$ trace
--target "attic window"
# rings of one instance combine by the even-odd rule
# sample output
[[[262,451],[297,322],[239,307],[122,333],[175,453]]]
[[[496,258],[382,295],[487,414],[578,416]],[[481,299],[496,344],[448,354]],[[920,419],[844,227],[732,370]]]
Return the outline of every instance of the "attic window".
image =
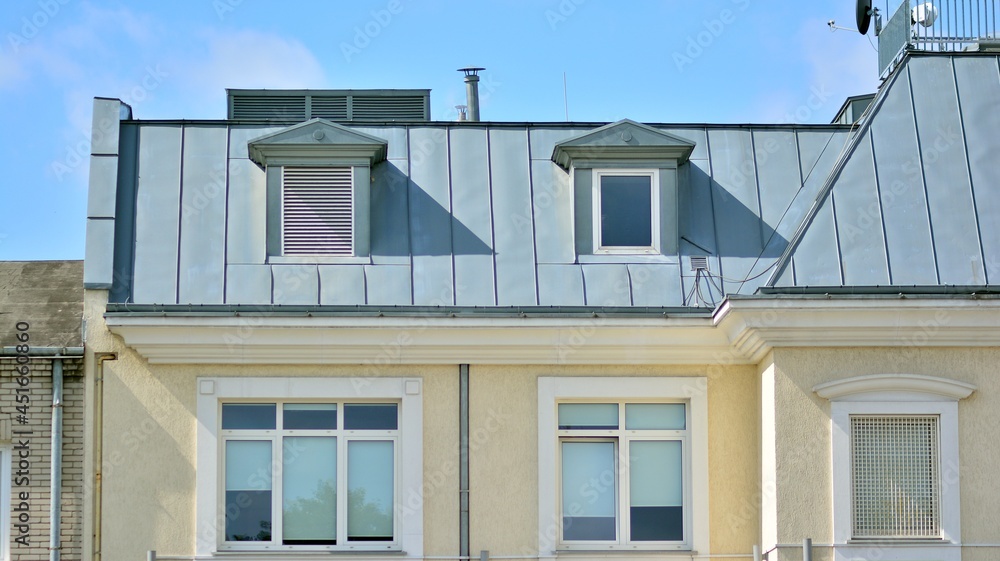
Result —
[[[691,141],[655,128],[628,120],[622,120],[558,142],[553,149],[552,162],[569,172],[574,201],[575,244],[578,262],[663,262],[678,263],[679,177],[678,170],[692,154],[695,146]]]
[[[248,143],[249,157],[266,172],[267,209],[267,259],[269,263],[366,263],[370,261],[370,193],[372,167],[386,159],[387,144],[385,140],[321,119],[314,119],[253,140]]]
[[[310,255],[354,256],[353,181],[352,167],[309,167],[285,166],[282,172],[282,254],[287,256]]]
[[[659,184],[658,170],[594,170],[594,245],[596,253],[658,253],[659,229],[659,216],[655,211],[659,209],[659,190],[652,187]]]

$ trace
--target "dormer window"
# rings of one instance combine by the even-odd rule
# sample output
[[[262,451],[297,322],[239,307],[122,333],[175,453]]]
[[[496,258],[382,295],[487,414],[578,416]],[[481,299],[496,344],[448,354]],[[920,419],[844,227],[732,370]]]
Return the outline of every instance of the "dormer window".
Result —
[[[678,253],[678,168],[688,159],[695,146],[689,141],[629,120],[623,120],[561,142],[554,147],[552,160],[570,173],[574,196],[576,249],[578,262],[624,262],[632,260],[676,261]]]
[[[267,254],[269,263],[340,263],[369,261],[369,211],[371,166],[386,159],[387,141],[320,119],[314,119],[253,140],[249,144],[250,158],[267,172]]]
[[[593,170],[594,225],[594,243],[595,253],[615,254],[659,253],[660,238],[659,201],[659,189],[654,189],[653,185],[659,185],[659,170]]]

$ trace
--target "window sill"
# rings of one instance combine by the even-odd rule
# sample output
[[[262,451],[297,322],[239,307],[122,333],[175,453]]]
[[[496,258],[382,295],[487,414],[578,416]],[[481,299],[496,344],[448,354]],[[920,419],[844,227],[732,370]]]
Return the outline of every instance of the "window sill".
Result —
[[[264,560],[281,559],[326,558],[343,555],[362,556],[371,561],[382,557],[396,560],[410,558],[407,552],[401,550],[391,551],[383,551],[331,550],[319,551],[315,550],[301,551],[273,550],[221,550],[213,553],[208,559],[239,559],[254,560],[259,559]]]
[[[941,538],[851,538],[844,545],[850,545],[869,546],[875,544],[882,546],[919,546],[923,545],[930,546],[953,545],[955,542]]]
[[[675,256],[669,256],[657,254],[587,254],[587,255],[577,255],[577,262],[581,264],[599,263],[620,264],[641,264],[645,263],[654,264],[679,264],[679,259]]]
[[[371,260],[370,256],[270,256],[266,259],[268,264],[371,264]]]
[[[665,549],[661,546],[653,546],[647,549],[643,549],[633,548],[629,546],[617,546],[613,549],[558,549],[552,552],[557,557],[561,557],[565,558],[576,557],[584,558],[614,556],[619,555],[633,557],[645,555],[653,556],[659,558],[675,556],[679,558],[689,559],[693,556],[697,556],[698,552],[693,550],[680,548],[676,549]]]

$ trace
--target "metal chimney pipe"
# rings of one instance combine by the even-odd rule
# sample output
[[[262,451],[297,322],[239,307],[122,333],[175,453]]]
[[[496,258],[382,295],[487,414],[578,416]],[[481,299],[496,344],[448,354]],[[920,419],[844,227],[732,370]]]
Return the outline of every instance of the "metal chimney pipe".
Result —
[[[465,73],[465,82],[467,91],[468,121],[476,122],[480,120],[478,85],[479,79],[478,72],[484,70],[484,68],[476,67],[467,67],[457,70]]]

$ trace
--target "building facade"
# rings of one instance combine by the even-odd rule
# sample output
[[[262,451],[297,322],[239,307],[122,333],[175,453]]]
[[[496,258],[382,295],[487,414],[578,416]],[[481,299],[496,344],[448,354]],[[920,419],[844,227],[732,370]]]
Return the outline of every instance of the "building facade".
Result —
[[[992,559],[1000,550],[995,467],[1000,457],[988,431],[1000,422],[1000,386],[994,374],[1000,351],[994,279],[1000,260],[1000,171],[993,156],[1000,152],[1000,61],[995,53],[907,54],[854,125],[742,125],[449,122],[430,122],[426,91],[230,91],[230,118],[218,121],[143,121],[117,100],[95,99],[86,267],[87,368],[95,383],[88,478],[97,481],[86,559],[140,559],[152,550],[161,559],[291,559],[338,552],[378,559],[697,559],[713,557],[799,559],[808,537],[816,559]]]

